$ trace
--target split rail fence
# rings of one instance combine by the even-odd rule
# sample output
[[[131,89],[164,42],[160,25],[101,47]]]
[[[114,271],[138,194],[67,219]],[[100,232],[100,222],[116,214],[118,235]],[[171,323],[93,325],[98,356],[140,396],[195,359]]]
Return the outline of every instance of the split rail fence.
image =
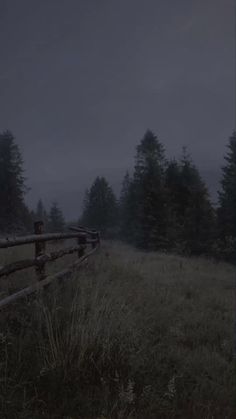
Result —
[[[22,237],[0,239],[0,249],[4,249],[12,247],[20,246],[34,243],[35,247],[35,257],[32,259],[27,259],[14,262],[4,266],[0,266],[0,278],[7,280],[10,274],[15,272],[34,267],[37,278],[37,282],[15,293],[0,300],[0,309],[17,300],[40,290],[47,286],[53,281],[57,279],[68,279],[76,269],[90,256],[97,250],[100,244],[100,237],[97,231],[88,229],[83,227],[70,227],[70,232],[62,233],[56,233],[44,234],[44,224],[40,221],[34,222],[34,234]],[[78,258],[75,262],[62,271],[52,275],[46,275],[46,264],[64,256],[69,254],[77,253]],[[46,243],[64,241],[68,239],[76,239],[76,245],[68,247],[48,253],[46,251]],[[90,250],[86,252],[87,246],[91,246]]]

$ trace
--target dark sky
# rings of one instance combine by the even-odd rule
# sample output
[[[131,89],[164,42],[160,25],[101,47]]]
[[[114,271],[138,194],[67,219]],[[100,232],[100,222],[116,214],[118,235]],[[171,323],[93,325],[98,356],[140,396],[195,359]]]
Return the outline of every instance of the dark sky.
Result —
[[[23,153],[29,186],[33,189],[26,199],[32,207],[40,196],[48,206],[53,199],[58,200],[69,219],[77,216],[85,187],[89,185],[96,175],[105,175],[116,190],[126,169],[132,167],[135,148],[147,128],[151,128],[165,145],[168,157],[179,156],[182,145],[187,145],[194,159],[214,191],[227,140],[235,126],[235,13],[234,0],[0,0],[0,131],[8,128],[12,130]]]

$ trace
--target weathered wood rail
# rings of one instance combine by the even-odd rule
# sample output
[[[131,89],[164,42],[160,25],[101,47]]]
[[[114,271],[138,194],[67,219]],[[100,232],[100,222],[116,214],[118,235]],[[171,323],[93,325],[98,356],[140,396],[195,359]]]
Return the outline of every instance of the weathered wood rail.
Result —
[[[22,237],[13,237],[0,240],[0,249],[3,249],[35,243],[35,257],[32,259],[26,259],[14,262],[0,267],[0,278],[7,280],[10,274],[25,269],[34,267],[38,282],[15,293],[1,300],[0,301],[0,309],[22,297],[29,295],[51,283],[54,279],[64,279],[69,278],[74,271],[92,254],[97,250],[100,244],[100,237],[97,231],[88,229],[80,226],[76,227],[70,227],[71,232],[61,233],[57,233],[43,234],[43,222],[39,221],[34,224],[34,234]],[[78,260],[69,266],[64,270],[53,275],[47,276],[46,271],[46,265],[48,262],[52,262],[66,255],[72,254],[77,252]],[[76,239],[78,244],[48,253],[46,253],[46,242],[55,242],[67,240],[68,239]],[[91,250],[86,253],[87,245],[91,245]]]

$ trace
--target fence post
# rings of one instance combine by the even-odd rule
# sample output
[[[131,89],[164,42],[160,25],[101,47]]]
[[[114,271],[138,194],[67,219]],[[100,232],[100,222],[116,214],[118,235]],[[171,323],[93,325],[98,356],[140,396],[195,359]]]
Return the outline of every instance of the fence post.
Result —
[[[78,258],[82,258],[80,257],[84,256],[86,247],[87,239],[87,238],[85,235],[83,236],[78,237],[78,245],[80,245],[80,249],[78,251]]]
[[[45,254],[46,244],[46,242],[35,242],[35,258],[37,258]],[[45,263],[43,263],[35,267],[35,269],[36,275],[39,281],[44,279],[46,275],[45,274]],[[42,221],[38,221],[34,223],[34,232],[36,235],[41,234],[43,234],[44,224]]]

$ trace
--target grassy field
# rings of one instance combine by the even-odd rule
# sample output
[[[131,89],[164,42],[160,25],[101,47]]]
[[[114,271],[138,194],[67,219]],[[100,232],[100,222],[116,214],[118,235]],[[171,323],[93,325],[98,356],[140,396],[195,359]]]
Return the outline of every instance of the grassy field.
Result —
[[[0,418],[40,419],[45,418],[72,419],[145,418],[187,418],[218,419],[234,418],[235,383],[233,351],[235,268],[226,264],[218,264],[202,259],[187,259],[176,256],[154,253],[143,253],[120,244],[106,243],[71,280],[61,284],[56,284],[36,298],[20,302],[0,313],[1,330],[0,339]],[[25,274],[21,273],[11,281],[13,290],[18,280],[23,284],[33,280],[33,272]],[[8,292],[6,286],[1,288],[2,296]],[[0,253],[0,264],[7,259]],[[63,265],[54,264],[55,270]],[[12,254],[7,258],[17,257]]]

